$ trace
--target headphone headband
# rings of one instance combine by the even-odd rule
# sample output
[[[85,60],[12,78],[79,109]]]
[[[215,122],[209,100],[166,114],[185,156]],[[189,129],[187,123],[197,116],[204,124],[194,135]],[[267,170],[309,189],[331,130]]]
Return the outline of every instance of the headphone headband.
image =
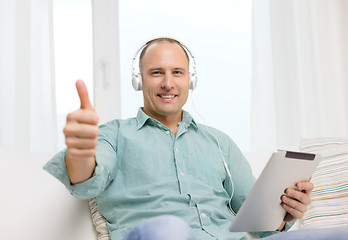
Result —
[[[164,42],[168,42],[172,41],[178,43],[186,53],[188,57],[190,63],[190,57],[192,60],[192,65],[193,71],[189,73],[189,87],[191,90],[195,89],[195,88],[197,84],[196,63],[195,59],[190,49],[185,45],[181,42],[173,38],[165,37],[159,37],[161,38],[156,38],[149,40],[142,45],[136,52],[132,60],[132,70],[131,68],[132,76],[132,82],[133,88],[137,91],[142,90],[142,77],[140,71],[136,75],[135,62],[139,54],[141,55],[145,48],[154,41],[163,39]]]

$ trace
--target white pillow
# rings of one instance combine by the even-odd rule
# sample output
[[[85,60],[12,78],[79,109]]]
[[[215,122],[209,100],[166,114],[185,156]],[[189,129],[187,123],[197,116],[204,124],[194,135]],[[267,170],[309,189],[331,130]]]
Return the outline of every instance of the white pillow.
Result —
[[[317,153],[322,156],[322,160],[313,175],[311,181],[314,185],[314,189],[311,194],[312,202],[309,206],[308,210],[301,221],[300,228],[318,228],[340,226],[348,225],[348,139],[340,138],[322,138],[320,139],[303,139],[300,147],[301,151],[308,152]]]

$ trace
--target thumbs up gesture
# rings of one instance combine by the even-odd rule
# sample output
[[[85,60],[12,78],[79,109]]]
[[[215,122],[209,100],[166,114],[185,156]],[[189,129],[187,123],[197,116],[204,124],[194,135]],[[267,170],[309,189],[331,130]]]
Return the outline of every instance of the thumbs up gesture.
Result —
[[[98,117],[89,100],[87,88],[82,80],[77,80],[76,85],[77,90],[80,100],[80,109],[68,114],[66,124],[63,131],[65,135],[65,141],[67,146],[67,150],[65,160],[70,180],[72,184],[78,183],[86,180],[92,177],[96,165],[94,156],[97,143],[98,127]]]

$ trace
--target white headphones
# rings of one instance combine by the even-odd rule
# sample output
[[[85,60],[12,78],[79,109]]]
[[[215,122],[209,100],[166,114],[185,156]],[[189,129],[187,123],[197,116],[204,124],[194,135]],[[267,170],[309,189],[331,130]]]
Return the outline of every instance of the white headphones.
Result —
[[[135,56],[133,57],[132,64],[132,82],[133,88],[137,91],[143,90],[142,89],[142,77],[140,71],[136,75],[135,65],[135,61],[139,53],[143,51],[148,45],[154,41],[161,39],[172,41],[179,44],[184,50],[186,52],[187,56],[191,57],[192,61],[192,67],[193,71],[189,73],[189,89],[193,90],[196,88],[197,82],[196,64],[195,59],[188,47],[187,47],[179,41],[173,38],[163,37],[165,38],[156,38],[148,41],[139,48],[136,52]]]

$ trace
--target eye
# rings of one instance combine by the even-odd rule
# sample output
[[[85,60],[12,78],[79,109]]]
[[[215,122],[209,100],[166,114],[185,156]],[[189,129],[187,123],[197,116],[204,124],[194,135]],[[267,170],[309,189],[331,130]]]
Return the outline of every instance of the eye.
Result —
[[[173,72],[174,75],[179,76],[183,75],[183,71],[177,70]]]
[[[160,71],[155,71],[151,72],[151,75],[154,76],[158,76],[162,74],[162,72]]]

